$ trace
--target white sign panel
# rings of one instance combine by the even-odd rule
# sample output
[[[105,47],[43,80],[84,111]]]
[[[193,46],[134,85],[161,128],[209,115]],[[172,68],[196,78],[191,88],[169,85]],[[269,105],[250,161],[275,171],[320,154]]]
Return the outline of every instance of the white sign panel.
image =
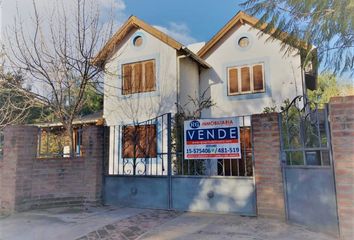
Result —
[[[184,122],[184,155],[185,159],[237,159],[241,158],[240,137],[239,121],[235,116],[230,118],[208,119],[191,120]]]

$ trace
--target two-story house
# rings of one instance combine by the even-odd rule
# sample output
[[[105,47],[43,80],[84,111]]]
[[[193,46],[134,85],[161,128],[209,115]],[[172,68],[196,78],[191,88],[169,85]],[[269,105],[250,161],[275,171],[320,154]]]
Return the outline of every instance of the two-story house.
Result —
[[[262,112],[265,107],[278,106],[282,105],[284,100],[294,98],[299,95],[303,95],[306,90],[305,72],[302,66],[300,50],[294,48],[293,52],[289,54],[284,52],[281,39],[275,39],[269,40],[269,34],[260,34],[265,26],[257,27],[258,20],[242,12],[238,12],[218,33],[205,43],[199,43],[185,46],[164,33],[134,16],[130,17],[99,53],[95,60],[95,64],[105,68],[106,72],[104,80],[104,117],[108,126],[131,124],[142,122],[168,112],[177,113],[177,106],[192,107],[189,103],[190,97],[195,97],[202,93],[211,98],[215,105],[202,111],[201,118],[217,118],[235,116],[246,116]],[[123,141],[122,146],[127,141],[117,129],[111,128],[111,140],[110,161],[113,162],[116,155],[132,157],[127,150],[117,149],[117,142]],[[144,130],[150,129],[152,138],[143,138],[153,144],[152,148],[156,149],[155,143],[159,141],[158,130],[149,123]],[[156,157],[156,150],[147,150],[149,157]],[[249,120],[245,119],[243,126],[249,126]],[[129,132],[134,129],[125,130]]]

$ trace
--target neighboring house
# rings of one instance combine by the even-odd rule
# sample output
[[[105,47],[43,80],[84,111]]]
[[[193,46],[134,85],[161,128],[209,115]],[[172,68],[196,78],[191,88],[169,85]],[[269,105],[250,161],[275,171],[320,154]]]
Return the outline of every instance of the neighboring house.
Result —
[[[206,118],[214,118],[234,116],[242,116],[260,113],[267,107],[282,105],[284,100],[293,98],[306,92],[305,73],[301,66],[301,57],[298,49],[294,49],[292,54],[288,55],[282,50],[281,41],[276,39],[267,42],[268,34],[260,35],[260,30],[263,26],[257,29],[256,24],[258,20],[240,11],[207,43],[199,43],[189,46],[185,46],[148,24],[134,16],[130,17],[127,21],[98,54],[94,62],[99,66],[104,67],[107,73],[104,80],[104,117],[108,126],[132,124],[147,120],[168,112],[177,113],[176,104],[190,108],[189,96],[195,97],[204,92],[213,100],[215,106],[203,110],[201,117]],[[111,140],[119,141],[123,139],[122,145],[126,145],[127,140],[114,130],[111,134]],[[120,151],[120,149],[111,150],[111,159]],[[243,125],[250,125],[249,121]]]
[[[39,127],[39,139],[38,144],[37,157],[41,158],[64,157],[70,157],[70,144],[69,137],[63,128],[63,124],[58,122],[52,123],[40,123],[34,125]],[[73,122],[73,128],[74,154],[77,156],[81,156],[82,152],[81,146],[82,144],[82,126],[100,126],[104,125],[104,120],[102,116],[103,112],[99,110],[98,112],[75,118]]]

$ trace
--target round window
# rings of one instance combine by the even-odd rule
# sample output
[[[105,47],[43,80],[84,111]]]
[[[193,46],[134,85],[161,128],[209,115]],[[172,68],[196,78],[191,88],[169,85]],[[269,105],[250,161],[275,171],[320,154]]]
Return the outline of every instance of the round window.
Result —
[[[238,42],[238,44],[241,48],[245,48],[249,46],[250,42],[248,37],[241,37]]]
[[[133,44],[135,47],[139,47],[143,44],[143,40],[142,36],[136,36],[133,40]]]

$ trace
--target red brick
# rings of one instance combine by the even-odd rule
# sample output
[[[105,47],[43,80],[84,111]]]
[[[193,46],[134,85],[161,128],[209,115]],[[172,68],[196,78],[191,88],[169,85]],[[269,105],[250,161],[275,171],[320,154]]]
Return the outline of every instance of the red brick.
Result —
[[[101,197],[101,179],[102,174],[101,169],[103,157],[103,147],[95,147],[90,150],[92,156],[86,156],[78,158],[52,158],[36,159],[37,127],[21,126],[11,126],[5,129],[5,150],[4,161],[0,162],[1,170],[6,168],[6,174],[0,174],[0,195],[1,211],[11,212],[17,210],[25,210],[29,208],[43,204],[54,203],[63,204],[70,200],[62,198],[76,199],[80,198],[86,201],[99,202]],[[83,147],[90,145],[98,146],[103,143],[102,128],[94,126],[95,127],[85,127],[83,134]],[[29,202],[29,204],[24,203]]]
[[[329,113],[331,121],[331,132],[333,156],[335,177],[336,177],[336,184],[337,198],[339,222],[341,239],[353,239],[354,235],[353,227],[354,225],[354,122],[354,96],[349,96],[345,97],[339,97],[331,98],[329,106]]]
[[[263,216],[277,218],[283,220],[285,219],[285,215],[284,198],[282,177],[280,163],[280,140],[278,122],[278,116],[275,112],[271,114],[260,114],[252,116],[252,127],[254,150],[255,172],[257,195],[257,209],[258,215]]]

